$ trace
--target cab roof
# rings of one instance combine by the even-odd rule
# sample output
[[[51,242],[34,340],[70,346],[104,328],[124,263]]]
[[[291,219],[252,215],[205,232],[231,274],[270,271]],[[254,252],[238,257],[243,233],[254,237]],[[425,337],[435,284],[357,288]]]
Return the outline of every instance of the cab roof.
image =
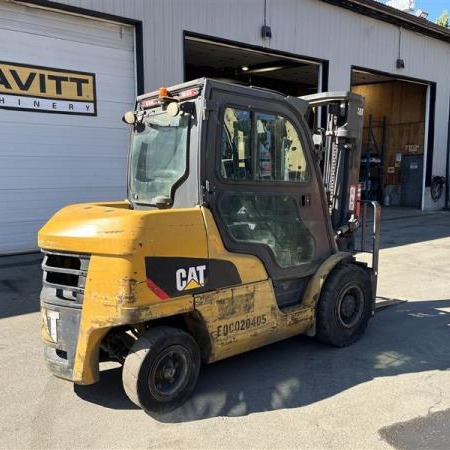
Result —
[[[244,86],[237,84],[215,79],[203,77],[201,78],[171,86],[165,87],[170,94],[174,95],[186,90],[194,88],[200,88],[200,95],[204,95],[213,89],[217,89],[228,92],[232,94],[243,95],[248,95],[275,101],[286,101],[289,103],[293,104],[304,113],[306,112],[308,106],[308,102],[298,97],[290,96],[280,92],[256,86]],[[149,93],[144,94],[137,97],[137,101],[140,102],[146,99],[156,98],[159,94],[159,90],[156,90]]]

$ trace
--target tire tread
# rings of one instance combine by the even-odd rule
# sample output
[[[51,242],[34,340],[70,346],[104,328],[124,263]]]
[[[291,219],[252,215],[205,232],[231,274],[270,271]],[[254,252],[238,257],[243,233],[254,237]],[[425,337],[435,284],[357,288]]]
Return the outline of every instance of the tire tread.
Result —
[[[158,326],[151,329],[143,336],[138,339],[132,347],[125,360],[122,372],[122,380],[125,393],[134,404],[150,413],[156,411],[150,411],[142,402],[139,397],[139,374],[145,362],[147,354],[152,351],[154,347],[157,347],[159,343],[167,339],[172,338],[189,339],[197,347],[195,340],[187,333],[180,329],[167,326]]]

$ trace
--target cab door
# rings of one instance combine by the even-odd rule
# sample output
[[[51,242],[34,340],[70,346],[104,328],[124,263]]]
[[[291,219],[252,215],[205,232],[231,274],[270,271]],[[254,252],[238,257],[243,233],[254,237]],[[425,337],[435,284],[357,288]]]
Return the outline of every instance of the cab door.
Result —
[[[247,89],[231,86],[229,92],[212,88],[209,94],[209,115],[203,161],[205,166],[204,179],[206,205],[210,208],[218,226],[224,245],[229,251],[254,255],[262,261],[274,286],[278,305],[282,308],[299,303],[308,280],[318,267],[333,251],[332,238],[330,234],[323,190],[320,184],[317,166],[310,152],[311,145],[300,112],[278,95],[262,93],[256,90],[254,95]]]

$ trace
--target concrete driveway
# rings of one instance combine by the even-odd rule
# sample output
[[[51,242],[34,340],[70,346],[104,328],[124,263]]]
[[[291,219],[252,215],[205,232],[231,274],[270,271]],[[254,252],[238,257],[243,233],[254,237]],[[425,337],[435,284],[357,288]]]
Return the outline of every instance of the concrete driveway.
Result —
[[[194,397],[180,409],[156,420],[138,409],[128,400],[122,389],[120,368],[104,362],[101,382],[92,386],[80,387],[52,377],[44,367],[39,331],[38,301],[41,279],[40,254],[0,258],[0,341],[1,369],[0,447],[13,448],[368,448],[447,448],[450,438],[450,212],[425,213],[409,210],[386,209],[384,213],[382,247],[380,258],[379,296],[407,299],[408,302],[379,311],[371,322],[364,338],[353,346],[343,349],[330,348],[305,337],[298,337],[204,367]]]

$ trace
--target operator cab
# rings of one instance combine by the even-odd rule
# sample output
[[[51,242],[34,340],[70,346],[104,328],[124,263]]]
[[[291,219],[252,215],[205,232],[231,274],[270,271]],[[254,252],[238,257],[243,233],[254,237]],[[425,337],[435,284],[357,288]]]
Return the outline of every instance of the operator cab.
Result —
[[[135,112],[123,117],[133,125],[128,175],[129,200],[135,209],[160,208],[186,208],[201,204],[211,210],[227,251],[257,256],[263,263],[274,285],[279,306],[290,306],[300,299],[308,281],[323,261],[337,250],[337,243],[344,242],[348,250],[352,241],[344,240],[345,232],[339,234],[337,230],[354,220],[355,199],[359,164],[356,137],[360,136],[362,122],[359,118],[357,107],[361,97],[346,93],[333,93],[331,101],[327,93],[300,99],[264,89],[244,87],[209,79],[200,79],[156,92],[138,97]],[[324,165],[321,173],[310,129],[305,118],[309,109],[324,106],[328,107]],[[353,192],[353,200],[347,198]]]
[[[226,248],[231,252],[250,254],[260,258],[274,284],[279,306],[287,306],[298,302],[310,277],[330,254],[336,250],[333,234],[329,222],[326,201],[308,127],[304,119],[308,104],[300,99],[257,88],[252,89],[208,79],[202,79],[138,98],[135,114],[130,117],[133,127],[129,165],[129,199],[135,209],[206,206],[211,210]]]

